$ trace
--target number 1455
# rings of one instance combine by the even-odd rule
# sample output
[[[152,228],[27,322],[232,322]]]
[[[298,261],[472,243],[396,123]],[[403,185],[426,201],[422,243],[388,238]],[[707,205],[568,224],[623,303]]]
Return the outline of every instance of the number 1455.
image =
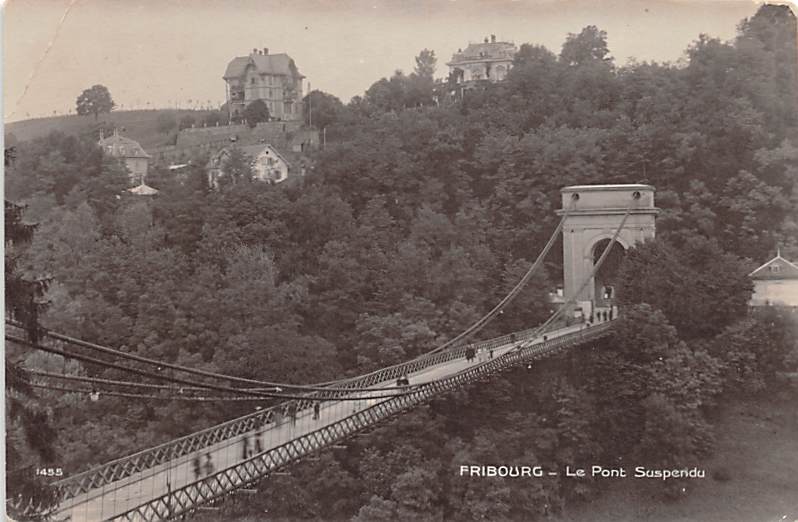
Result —
[[[39,476],[58,477],[63,476],[63,469],[59,467],[57,468],[36,468],[35,475]]]

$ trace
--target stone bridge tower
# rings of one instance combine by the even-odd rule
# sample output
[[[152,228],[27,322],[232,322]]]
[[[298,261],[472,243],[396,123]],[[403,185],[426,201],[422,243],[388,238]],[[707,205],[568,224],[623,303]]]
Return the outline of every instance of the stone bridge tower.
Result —
[[[611,307],[615,301],[614,289],[611,283],[604,285],[603,277],[611,278],[611,274],[601,274],[613,263],[611,258],[615,257],[615,266],[623,252],[636,243],[655,236],[655,220],[658,210],[654,205],[654,186],[640,184],[621,184],[617,185],[583,185],[562,187],[562,209],[556,212],[561,216],[568,207],[572,208],[563,225],[564,298],[566,302],[575,296],[576,305],[588,318],[594,309]],[[631,212],[613,248],[596,276],[577,294],[585,279],[590,275],[595,263],[612,237],[630,205]]]

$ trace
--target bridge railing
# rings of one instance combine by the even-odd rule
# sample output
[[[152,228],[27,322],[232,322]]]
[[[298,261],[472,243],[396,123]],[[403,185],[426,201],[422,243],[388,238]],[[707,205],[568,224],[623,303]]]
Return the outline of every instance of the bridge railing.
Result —
[[[285,414],[290,402],[296,402],[297,412],[311,408],[316,401],[350,397],[353,391],[395,381],[400,377],[464,356],[466,349],[490,349],[517,341],[526,341],[534,336],[536,329],[532,328],[491,339],[457,347],[450,350],[419,358],[358,377],[346,382],[338,389],[329,391],[308,393],[305,399],[281,403],[173,440],[109,462],[97,467],[63,479],[52,484],[59,489],[63,502],[95,489],[202,450],[219,443],[272,423],[277,412]]]
[[[527,346],[515,351],[508,352],[495,359],[468,368],[451,376],[417,386],[411,392],[382,401],[371,407],[324,427],[242,461],[233,466],[142,504],[111,519],[122,521],[142,521],[169,520],[193,511],[199,506],[219,500],[237,489],[251,486],[272,472],[328,446],[341,441],[364,429],[414,406],[429,400],[440,393],[458,388],[519,364],[550,355],[566,348],[598,339],[608,333],[612,323],[603,323],[538,344]]]

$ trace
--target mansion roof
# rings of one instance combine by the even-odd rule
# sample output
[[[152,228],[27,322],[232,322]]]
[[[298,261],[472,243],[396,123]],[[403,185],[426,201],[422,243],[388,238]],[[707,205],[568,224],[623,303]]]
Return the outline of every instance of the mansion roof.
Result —
[[[471,43],[464,50],[454,54],[451,60],[447,65],[451,66],[463,63],[474,62],[497,61],[511,61],[514,57],[517,51],[515,44],[508,42],[485,42],[483,43]]]
[[[272,75],[277,75],[304,78],[299,72],[293,60],[285,53],[278,54],[255,54],[247,56],[234,58],[228,65],[223,78],[225,79],[238,78],[244,75],[248,66],[252,65],[259,74]]]

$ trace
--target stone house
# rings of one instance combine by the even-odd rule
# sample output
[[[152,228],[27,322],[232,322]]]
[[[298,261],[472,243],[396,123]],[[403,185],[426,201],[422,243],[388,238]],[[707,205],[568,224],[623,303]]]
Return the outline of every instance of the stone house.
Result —
[[[459,49],[447,64],[451,75],[456,83],[466,86],[479,81],[499,82],[505,80],[510,69],[518,49],[512,42],[497,42],[495,35],[491,35],[490,40],[486,37],[483,43],[469,44],[465,50]]]
[[[146,178],[150,157],[141,146],[139,143],[134,140],[119,135],[115,128],[113,135],[106,138],[101,135],[98,145],[102,148],[104,153],[111,156],[123,159],[129,173],[130,179],[132,185],[139,185],[144,184]]]
[[[207,167],[209,187],[218,188],[220,178],[224,176],[224,167],[234,148],[240,151],[251,160],[254,179],[271,183],[279,183],[285,181],[288,177],[291,166],[287,159],[273,146],[269,144],[257,144],[237,147],[233,146],[225,147],[211,157]]]
[[[228,65],[223,77],[226,83],[226,98],[229,117],[241,116],[246,106],[257,99],[265,102],[273,119],[287,121],[302,120],[302,99],[303,89],[302,82],[305,77],[299,72],[293,60],[286,53],[270,54],[267,47],[262,50],[255,49],[247,56],[234,58]]]

